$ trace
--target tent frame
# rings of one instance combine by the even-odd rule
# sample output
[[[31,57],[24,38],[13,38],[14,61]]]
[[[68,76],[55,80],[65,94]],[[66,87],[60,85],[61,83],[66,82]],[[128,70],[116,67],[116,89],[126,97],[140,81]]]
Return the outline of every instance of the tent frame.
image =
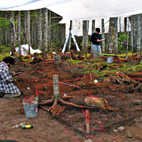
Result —
[[[76,48],[78,52],[80,51],[79,47],[73,34],[72,33],[72,20],[70,20],[70,24],[69,33],[66,37],[66,38],[62,51],[62,53],[64,53],[68,42],[69,42],[68,49],[69,53],[70,52],[71,46],[71,38],[72,38],[74,43],[75,43]]]

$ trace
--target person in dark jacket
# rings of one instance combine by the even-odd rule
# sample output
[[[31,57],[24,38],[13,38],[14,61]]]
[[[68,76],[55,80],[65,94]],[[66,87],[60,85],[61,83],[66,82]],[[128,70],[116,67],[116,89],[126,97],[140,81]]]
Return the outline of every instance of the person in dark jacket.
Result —
[[[13,82],[13,79],[12,74],[9,70],[10,66],[14,64],[15,63],[15,59],[9,56],[7,57],[5,57],[0,63],[0,97],[17,97],[21,95],[21,93],[19,89],[17,87]]]
[[[100,28],[95,28],[95,33],[92,34],[90,38],[90,42],[92,43],[91,46],[91,53],[93,57],[93,58],[100,57],[101,57],[101,49],[100,45],[101,39],[101,35],[99,34],[100,32]]]

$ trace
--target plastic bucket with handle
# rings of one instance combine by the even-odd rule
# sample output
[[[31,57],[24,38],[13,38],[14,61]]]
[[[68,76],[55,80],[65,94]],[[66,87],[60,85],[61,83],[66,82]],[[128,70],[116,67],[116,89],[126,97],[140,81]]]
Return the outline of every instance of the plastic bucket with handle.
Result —
[[[23,101],[23,105],[25,113],[25,117],[36,117],[38,114],[38,100],[35,100],[37,99],[33,96],[35,95],[31,96],[29,96],[24,98]]]

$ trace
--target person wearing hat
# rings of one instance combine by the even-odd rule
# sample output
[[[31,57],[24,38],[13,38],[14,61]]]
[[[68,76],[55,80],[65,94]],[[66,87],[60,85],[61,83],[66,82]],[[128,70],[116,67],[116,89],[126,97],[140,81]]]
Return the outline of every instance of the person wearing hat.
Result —
[[[95,33],[92,34],[90,38],[90,42],[92,43],[91,46],[91,54],[93,58],[100,57],[101,57],[101,49],[100,45],[101,39],[101,35],[99,34],[100,32],[100,28],[95,28]]]
[[[19,89],[17,87],[13,82],[13,79],[12,74],[9,70],[10,66],[13,65],[14,65],[15,61],[16,60],[12,57],[9,56],[4,58],[3,59],[0,63],[0,97],[17,97],[21,95],[21,93]]]

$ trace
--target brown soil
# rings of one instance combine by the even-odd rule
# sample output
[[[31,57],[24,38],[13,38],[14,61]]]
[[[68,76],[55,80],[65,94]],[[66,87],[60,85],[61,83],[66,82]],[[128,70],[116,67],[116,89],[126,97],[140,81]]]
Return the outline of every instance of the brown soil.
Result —
[[[0,140],[14,140],[20,142],[84,142],[85,140],[92,139],[93,142],[101,141],[114,142],[142,142],[142,104],[135,104],[135,100],[142,100],[141,92],[135,91],[134,88],[137,82],[132,81],[133,84],[129,83],[119,83],[113,82],[114,78],[110,78],[105,80],[101,80],[100,79],[98,83],[94,83],[95,76],[91,74],[84,75],[80,70],[81,66],[74,66],[63,61],[62,63],[58,62],[43,62],[32,64],[24,63],[20,65],[16,64],[12,70],[18,71],[22,71],[22,74],[14,77],[15,82],[20,89],[22,91],[23,95],[17,98],[5,99],[7,98],[1,98],[0,109]],[[60,93],[63,99],[67,102],[71,102],[78,105],[86,106],[85,101],[85,97],[89,96],[102,98],[106,99],[110,107],[114,109],[89,108],[90,123],[90,127],[91,131],[90,135],[86,135],[86,119],[85,108],[78,108],[74,106],[64,105],[59,103],[55,108],[57,113],[54,115],[50,112],[43,110],[40,106],[38,112],[38,116],[33,118],[26,118],[25,116],[22,102],[24,97],[28,96],[35,95],[35,88],[37,85],[40,89],[39,94],[39,103],[46,100],[53,98],[53,75],[59,75],[59,83]],[[19,123],[24,122],[27,124],[33,124],[34,128],[29,129],[15,128],[11,128]],[[121,132],[117,132],[117,128],[121,126],[125,126],[125,130]],[[45,108],[49,109],[52,105],[44,105]],[[113,80],[112,82],[109,80]]]

